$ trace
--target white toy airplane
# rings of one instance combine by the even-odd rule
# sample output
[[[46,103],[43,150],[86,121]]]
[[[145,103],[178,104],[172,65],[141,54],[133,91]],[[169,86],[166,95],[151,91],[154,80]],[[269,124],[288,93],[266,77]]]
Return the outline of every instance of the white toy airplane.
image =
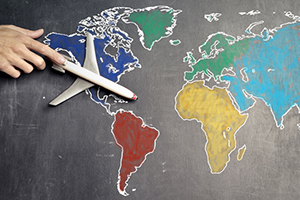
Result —
[[[65,64],[61,65],[55,64],[53,66],[54,69],[64,73],[66,70],[79,76],[71,86],[56,98],[48,104],[55,106],[65,101],[75,95],[95,85],[101,86],[107,89],[128,99],[135,100],[138,98],[133,92],[126,88],[112,81],[101,76],[100,75],[95,52],[94,40],[94,36],[87,31],[86,44],[86,50],[85,59],[83,67],[79,65],[74,64],[74,63],[67,60]]]

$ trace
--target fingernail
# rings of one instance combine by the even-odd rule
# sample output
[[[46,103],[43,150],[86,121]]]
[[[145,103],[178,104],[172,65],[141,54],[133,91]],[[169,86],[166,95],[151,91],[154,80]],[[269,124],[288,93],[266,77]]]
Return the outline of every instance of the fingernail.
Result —
[[[63,56],[59,56],[58,60],[59,62],[59,64],[63,64],[67,61],[66,60]]]

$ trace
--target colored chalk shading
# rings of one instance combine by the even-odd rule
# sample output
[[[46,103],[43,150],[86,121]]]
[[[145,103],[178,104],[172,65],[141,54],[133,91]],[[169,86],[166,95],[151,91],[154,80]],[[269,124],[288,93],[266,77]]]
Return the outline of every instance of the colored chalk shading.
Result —
[[[299,79],[300,75],[299,54],[300,50],[300,39],[299,35],[300,23],[294,23],[286,26],[276,31],[274,36],[268,39],[265,38],[270,34],[263,32],[261,36],[257,36],[250,39],[250,47],[243,57],[234,61],[233,66],[236,72],[236,76],[225,76],[221,78],[230,82],[229,90],[232,94],[239,107],[240,111],[246,111],[253,103],[245,95],[244,91],[251,95],[255,98],[262,99],[271,110],[277,126],[283,129],[283,116],[294,106],[299,106],[300,96],[300,83]],[[241,73],[240,66],[243,66],[245,72],[248,78],[248,82],[241,79]]]
[[[119,192],[125,196],[128,195],[125,190],[127,186],[127,183],[132,174],[136,172],[138,168],[140,168],[145,161],[147,156],[155,150],[156,142],[160,132],[156,129],[145,125],[142,119],[136,116],[131,112],[120,110],[115,115],[114,123],[112,125],[112,133],[115,139],[116,144],[122,149],[122,154],[120,163],[119,174],[118,188]]]
[[[248,36],[238,37],[238,40],[227,34],[220,32],[210,35],[207,40],[199,48],[202,57],[194,63],[188,51],[188,56],[184,57],[183,61],[188,62],[193,71],[186,71],[183,78],[188,81],[193,81],[198,73],[203,72],[210,78],[211,77],[219,81],[227,81],[229,84],[228,90],[239,111],[244,112],[254,106],[256,99],[262,99],[270,109],[273,115],[277,127],[284,128],[283,122],[283,118],[290,109],[295,106],[299,106],[300,96],[300,84],[299,80],[300,74],[299,58],[300,46],[300,42],[299,33],[300,23],[292,23],[283,25],[279,28],[271,30],[264,29],[259,36],[254,34]],[[224,69],[234,71],[234,75],[222,74]]]
[[[196,63],[196,59],[194,57],[192,52],[187,52],[187,56],[183,58],[183,62],[188,62],[188,64],[195,64]]]
[[[234,107],[225,89],[215,88],[212,90],[204,86],[203,85],[203,81],[197,81],[195,82],[185,84],[182,90],[177,93],[176,100],[176,110],[183,120],[196,120],[202,123],[202,129],[205,133],[207,141],[206,148],[207,159],[212,173],[221,173],[226,168],[227,164],[230,160],[230,154],[236,147],[235,133],[244,125],[247,119],[248,115],[240,114]]]
[[[157,42],[163,38],[170,36],[173,32],[173,30],[176,25],[176,17],[182,10],[175,10],[169,7],[163,6],[157,6],[152,8],[142,9],[138,9],[131,13],[128,18],[127,23],[133,23],[137,26],[140,37],[140,40],[142,44],[147,50],[151,50],[155,42]]]
[[[246,145],[243,145],[242,147],[238,149],[238,151],[237,160],[240,161],[242,160],[246,150]]]
[[[51,33],[47,35],[44,42],[57,51],[63,51],[67,53],[83,67],[85,57],[86,37],[86,31],[95,36],[94,42],[98,67],[100,75],[117,83],[122,76],[136,68],[141,68],[138,58],[134,56],[131,47],[133,40],[128,33],[122,30],[117,26],[120,19],[126,23],[134,23],[138,28],[138,33],[143,47],[149,50],[153,47],[154,43],[171,35],[176,25],[176,17],[182,10],[175,10],[167,6],[157,6],[140,9],[134,9],[127,7],[117,7],[105,10],[99,14],[88,17],[80,21],[76,33],[69,35],[57,33]],[[122,149],[122,157],[120,163],[118,187],[119,193],[125,196],[129,194],[125,191],[129,179],[145,161],[147,156],[155,150],[156,140],[159,135],[159,131],[152,127],[146,126],[141,118],[136,116],[131,112],[119,110],[115,113],[110,110],[111,106],[108,99],[110,97],[114,98],[119,103],[128,103],[113,95],[109,95],[105,90],[100,93],[101,87],[95,86],[87,90],[90,97],[93,101],[101,105],[106,109],[107,113],[114,117],[114,122],[112,125],[112,133],[114,136],[116,144]],[[181,40],[174,40],[173,45],[179,45]]]
[[[244,55],[248,50],[250,46],[250,39],[246,38],[242,40],[237,40],[233,37],[221,32],[211,35],[206,42],[199,47],[199,50],[202,56],[196,63],[192,62],[190,66],[193,70],[185,72],[184,78],[188,81],[192,81],[198,73],[203,72],[210,77],[212,76],[216,81],[220,76],[225,68],[229,68],[233,65],[234,61]]]
[[[104,48],[111,42],[111,38],[106,35],[106,37],[102,39],[100,38],[95,38],[94,40],[97,60],[99,68],[100,75],[117,83],[119,77],[123,72],[129,68],[129,64],[137,63],[138,59],[133,56],[132,52],[126,52],[123,47],[118,48],[117,59],[109,55],[104,52]],[[52,33],[47,36],[47,43],[51,48],[56,49],[63,49],[67,51],[73,55],[79,63],[83,66],[85,53],[85,42],[81,42],[87,37],[78,34],[72,35],[65,35],[56,33]],[[106,67],[110,65],[114,66],[116,73],[111,73],[110,68]]]
[[[179,40],[171,40],[169,41],[171,45],[176,46],[177,46],[182,42]]]

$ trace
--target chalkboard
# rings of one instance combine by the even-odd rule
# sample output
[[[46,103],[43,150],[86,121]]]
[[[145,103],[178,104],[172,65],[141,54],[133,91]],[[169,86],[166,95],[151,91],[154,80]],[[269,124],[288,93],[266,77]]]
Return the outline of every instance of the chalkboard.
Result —
[[[166,6],[173,9],[167,12],[181,11],[176,17],[176,24],[169,35],[154,43],[151,50],[144,47],[136,25],[119,20],[118,27],[132,38],[131,50],[141,66],[122,75],[119,83],[129,88],[139,96],[137,101],[120,102],[120,99],[110,96],[110,113],[106,107],[92,100],[87,90],[56,107],[47,104],[72,84],[77,77],[70,73],[62,74],[52,69],[52,63],[46,57],[47,68],[42,71],[35,70],[29,74],[22,74],[18,79],[14,79],[0,72],[0,199],[28,199],[71,200],[126,199],[296,199],[300,198],[299,185],[300,174],[299,149],[299,107],[293,106],[284,116],[284,128],[275,123],[272,109],[261,98],[257,98],[255,106],[239,114],[247,116],[247,120],[235,134],[236,143],[223,170],[213,171],[209,162],[206,147],[208,138],[203,128],[203,123],[196,118],[188,120],[183,117],[177,109],[177,97],[186,85],[195,82],[210,74],[197,74],[189,82],[185,76],[186,72],[191,71],[192,58],[201,59],[198,47],[208,41],[209,37],[219,32],[221,36],[235,37],[235,41],[244,39],[251,34],[245,32],[247,28],[257,35],[262,35],[263,28],[271,30],[283,24],[294,23],[298,20],[300,1],[289,0],[273,2],[268,0],[254,1],[233,0],[229,1],[157,0],[144,1],[94,0],[87,1],[55,0],[42,1],[32,0],[12,0],[0,2],[0,24],[12,24],[29,29],[44,28],[45,34],[37,40],[44,42],[48,34],[55,33],[70,35],[78,32],[79,21],[112,8],[123,7],[145,11],[156,6]],[[143,127],[149,127],[159,133],[152,150],[135,172],[128,174],[126,193],[118,189],[120,170],[123,153],[112,131],[116,114],[120,110],[130,113],[143,122]],[[239,149],[245,147],[243,157],[238,158]],[[216,84],[212,79],[206,84]],[[190,51],[194,55],[188,57]]]

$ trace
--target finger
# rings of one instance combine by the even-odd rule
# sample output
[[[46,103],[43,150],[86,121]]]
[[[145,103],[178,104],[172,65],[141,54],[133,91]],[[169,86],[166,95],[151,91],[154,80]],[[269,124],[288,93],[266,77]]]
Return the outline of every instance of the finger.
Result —
[[[25,34],[28,36],[35,39],[38,38],[43,35],[44,31],[43,29],[39,29],[34,31],[29,31]]]
[[[33,71],[33,66],[27,62],[17,55],[10,54],[10,55],[6,57],[8,62],[10,63],[8,64],[14,66],[14,67],[19,69],[26,73],[29,73]]]
[[[42,70],[46,67],[46,65],[44,59],[36,54],[27,49],[26,51],[28,52],[24,52],[23,56],[22,58],[27,61],[28,61],[33,64],[33,65],[37,67],[37,69]]]
[[[66,60],[65,59],[63,56],[48,46],[39,42],[35,40],[31,40],[26,46],[30,49],[40,53],[44,55],[54,62],[58,64],[64,64]]]
[[[21,74],[21,72],[13,67],[14,66],[11,66],[6,68],[8,70],[3,70],[3,72],[9,75],[14,78],[18,78]]]
[[[19,59],[17,60],[13,62],[12,61],[12,65],[21,70],[25,73],[31,73],[33,70],[34,69],[32,65],[21,59]]]
[[[24,61],[24,62],[21,61],[25,60],[31,63],[41,70],[45,68],[46,65],[44,59],[38,55],[29,50],[25,45],[20,45],[11,49],[13,50],[9,53],[7,51],[6,56],[7,60],[15,66],[21,66],[26,65],[23,67],[25,67],[24,69],[26,73],[30,72],[31,68],[32,67],[28,68],[30,66],[23,64],[25,63],[29,64],[28,63]]]
[[[22,33],[27,36],[31,37],[32,38],[27,38],[23,37],[19,39],[24,42],[26,46],[30,49],[40,53],[48,57],[49,59],[58,64],[63,64],[67,61],[66,60],[63,56],[52,49],[48,46],[41,43],[35,40],[30,39],[33,38],[35,38],[40,36],[43,34],[44,30],[42,29],[36,30],[38,31],[33,31],[26,29],[21,28],[13,25],[8,25],[9,28]]]
[[[1,68],[1,71],[9,75],[14,78],[18,78],[21,74],[21,72],[13,67],[12,65],[7,65],[3,68]]]

